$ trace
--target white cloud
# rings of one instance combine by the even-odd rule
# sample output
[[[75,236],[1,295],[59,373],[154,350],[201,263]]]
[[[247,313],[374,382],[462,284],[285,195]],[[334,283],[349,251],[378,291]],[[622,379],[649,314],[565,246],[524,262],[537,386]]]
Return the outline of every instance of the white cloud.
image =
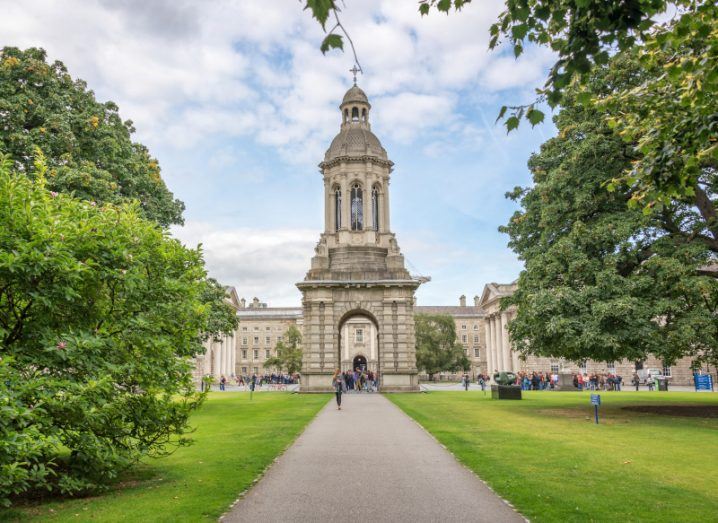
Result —
[[[245,227],[226,229],[220,229],[208,223],[196,222],[188,222],[185,226],[172,228],[173,235],[190,247],[194,247],[201,242],[209,274],[220,281],[237,287],[239,293],[248,298],[256,296],[274,306],[296,306],[300,299],[299,292],[293,284],[302,280],[309,267],[313,249],[319,237],[318,231],[305,229],[258,229]]]
[[[272,163],[243,157],[230,149],[241,140],[244,151],[260,144],[288,164],[300,164],[294,171],[312,173],[341,122],[337,105],[350,82],[351,53],[332,52],[324,57],[318,48],[324,34],[298,0],[215,0],[208,2],[185,0],[0,0],[2,45],[45,47],[51,60],[63,60],[74,78],[84,78],[100,99],[117,101],[123,118],[135,121],[136,139],[170,157],[191,158],[191,166],[178,165],[173,172],[161,156],[165,180],[185,181],[201,174],[203,184],[235,183],[247,192],[237,197],[237,208],[258,195],[241,184],[262,182],[271,177]],[[528,92],[542,83],[550,52],[529,48],[520,60],[488,50],[488,29],[502,8],[504,0],[485,0],[467,5],[459,14],[420,16],[416,3],[391,0],[347,0],[342,19],[354,39],[365,74],[358,79],[373,103],[372,124],[379,137],[417,146],[416,153],[436,158],[453,151],[477,149],[490,145],[499,156],[506,153],[495,136],[494,114],[486,115],[486,122],[467,114],[505,90]],[[210,273],[222,281],[277,305],[298,303],[299,295],[293,286],[305,273],[319,232],[305,229],[229,228],[190,220],[187,226],[173,231],[189,244],[204,243]],[[467,183],[463,177],[447,184],[452,191],[473,187],[478,195],[492,175],[487,169],[480,180]],[[465,256],[447,243],[445,251],[427,250],[439,264]],[[198,190],[207,201],[213,201],[211,191]],[[230,203],[223,216],[237,212]]]
[[[340,122],[336,106],[349,82],[350,51],[323,56],[317,49],[323,35],[319,26],[297,0],[195,2],[162,0],[86,1],[0,0],[0,31],[7,45],[46,47],[52,59],[63,59],[72,74],[87,79],[102,99],[113,99],[120,105],[123,117],[134,120],[140,140],[150,144],[181,148],[219,136],[252,136],[261,144],[276,147],[285,160],[297,163],[314,163]],[[500,0],[469,4],[459,13],[420,16],[415,5],[389,0],[349,1],[341,16],[354,40],[366,72],[360,81],[383,112],[382,117],[392,135],[403,141],[411,140],[420,132],[442,126],[457,114],[454,91],[479,86],[488,91],[539,85],[549,52],[529,49],[521,61],[487,52],[488,30],[504,3]],[[406,101],[427,114],[414,116],[402,106]]]

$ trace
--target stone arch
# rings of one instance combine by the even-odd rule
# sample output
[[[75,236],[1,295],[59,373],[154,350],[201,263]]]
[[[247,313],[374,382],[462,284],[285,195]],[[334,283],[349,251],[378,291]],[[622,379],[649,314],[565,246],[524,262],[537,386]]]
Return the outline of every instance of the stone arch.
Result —
[[[341,369],[342,365],[342,330],[345,324],[350,320],[357,317],[362,317],[368,319],[374,326],[376,330],[376,336],[373,341],[376,345],[376,370],[380,370],[382,355],[381,338],[382,326],[379,320],[381,316],[369,305],[365,306],[364,304],[358,303],[356,304],[347,304],[340,310],[337,316],[339,318],[334,327],[337,341],[336,354]],[[363,351],[362,353],[368,361],[372,361]]]

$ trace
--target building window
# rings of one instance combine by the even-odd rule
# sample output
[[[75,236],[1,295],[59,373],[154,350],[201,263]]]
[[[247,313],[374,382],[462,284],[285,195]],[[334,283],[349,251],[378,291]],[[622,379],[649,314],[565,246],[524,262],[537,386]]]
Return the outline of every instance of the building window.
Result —
[[[462,324],[461,327],[462,330],[466,330],[467,329],[467,325],[466,324]]]
[[[242,374],[246,374],[247,372],[247,367],[243,367],[241,368],[242,370]]]
[[[359,343],[363,343],[363,329],[358,328],[355,332],[355,342]]]
[[[253,370],[254,368],[254,374],[258,374],[258,367],[254,367]]]
[[[243,359],[247,359],[247,349],[242,349],[242,357]]]
[[[270,331],[271,329],[270,325],[269,327],[268,325],[265,329],[266,331]]]
[[[351,229],[355,231],[359,231],[363,229],[363,194],[361,186],[357,183],[352,186],[351,193]]]
[[[666,366],[664,362],[663,371],[663,375],[667,377],[671,377],[672,375],[672,367],[670,366]]]
[[[473,330],[478,330],[478,324],[474,324],[473,326]]]
[[[607,370],[607,372],[611,373],[615,373],[616,371],[615,366],[615,362],[613,361],[608,361],[610,362],[606,362]]]
[[[283,337],[280,335],[281,336],[277,336],[277,342],[281,342],[283,341]]]
[[[257,345],[259,344],[259,338],[260,337],[256,336],[254,338],[254,344]]]
[[[474,348],[474,356],[475,358],[479,358],[480,356],[480,349],[476,348]]]
[[[265,344],[269,345],[270,343],[271,345],[271,337],[269,336],[268,335],[265,339]]]
[[[258,349],[254,349],[253,353],[254,359],[259,359],[259,351]]]
[[[242,327],[242,331],[246,331],[249,329],[246,327]]]
[[[265,352],[265,358],[267,359],[271,357],[270,349],[266,349]]]
[[[478,343],[479,342],[479,338],[478,335],[474,335],[474,343]]]
[[[378,189],[375,185],[372,190],[372,215],[373,229],[379,231],[379,193]]]
[[[243,337],[242,339],[242,343],[243,345],[247,345],[248,343],[248,339],[247,337]]]
[[[335,228],[337,231],[341,229],[341,224],[342,220],[341,215],[342,201],[341,190],[338,186],[335,190]]]
[[[462,343],[467,343],[467,335],[463,334],[465,335],[462,335]]]
[[[259,329],[258,325],[257,327],[256,325],[254,328],[254,331],[258,331]]]
[[[556,374],[559,372],[560,368],[560,366],[558,362],[556,361],[552,361],[550,365],[550,367],[551,373]]]
[[[588,369],[587,366],[587,360],[584,360],[579,363],[579,367],[581,374],[586,374]]]

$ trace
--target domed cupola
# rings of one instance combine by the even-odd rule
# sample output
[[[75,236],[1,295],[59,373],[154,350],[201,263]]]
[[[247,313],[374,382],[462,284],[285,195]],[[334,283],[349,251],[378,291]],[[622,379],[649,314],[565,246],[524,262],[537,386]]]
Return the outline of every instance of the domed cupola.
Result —
[[[339,133],[332,142],[325,155],[324,162],[344,157],[356,158],[365,157],[374,157],[387,161],[388,157],[378,138],[372,133],[369,121],[369,114],[371,106],[366,95],[363,90],[355,84],[344,95],[340,108],[342,116],[342,125]]]

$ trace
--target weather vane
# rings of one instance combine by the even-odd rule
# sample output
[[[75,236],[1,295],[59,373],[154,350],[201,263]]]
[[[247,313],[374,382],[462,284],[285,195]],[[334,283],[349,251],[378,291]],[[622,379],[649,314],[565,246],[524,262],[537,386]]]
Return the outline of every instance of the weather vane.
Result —
[[[353,80],[355,87],[357,83],[357,73],[361,72],[363,73],[362,69],[355,64],[354,64],[353,68],[349,70],[349,71],[353,73]]]

